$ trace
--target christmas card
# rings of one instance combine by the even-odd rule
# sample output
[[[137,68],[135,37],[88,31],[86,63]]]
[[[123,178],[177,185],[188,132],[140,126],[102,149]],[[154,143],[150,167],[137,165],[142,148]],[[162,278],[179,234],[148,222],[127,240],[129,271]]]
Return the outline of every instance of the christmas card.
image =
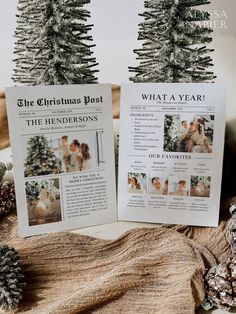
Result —
[[[80,228],[95,225],[116,222],[115,169],[114,160],[111,85],[89,85],[18,87],[6,88],[11,143],[14,166],[14,174],[16,190],[19,231],[20,236],[29,236],[43,233]]]
[[[121,106],[120,134],[119,179],[118,206],[118,216],[119,220],[175,224],[180,224],[204,226],[217,226],[219,215],[225,123],[225,90],[220,84],[165,84],[138,83],[122,85]]]

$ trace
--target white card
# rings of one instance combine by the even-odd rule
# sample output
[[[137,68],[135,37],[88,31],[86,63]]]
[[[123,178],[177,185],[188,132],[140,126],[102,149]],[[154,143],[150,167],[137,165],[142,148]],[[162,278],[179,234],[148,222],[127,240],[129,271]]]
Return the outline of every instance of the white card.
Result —
[[[6,88],[11,143],[13,158],[16,190],[19,231],[20,236],[27,236],[57,231],[73,229],[114,222],[117,218],[116,209],[114,154],[111,85],[89,85],[18,87]]]
[[[126,84],[122,85],[121,106],[120,136],[119,181],[118,204],[118,220],[160,223],[181,224],[203,226],[217,226],[219,217],[225,122],[225,89],[219,84],[173,84]]]

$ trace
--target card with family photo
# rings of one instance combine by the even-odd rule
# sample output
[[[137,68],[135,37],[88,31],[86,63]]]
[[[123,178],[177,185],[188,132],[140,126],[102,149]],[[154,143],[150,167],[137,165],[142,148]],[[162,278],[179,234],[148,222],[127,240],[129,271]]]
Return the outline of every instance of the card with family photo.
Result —
[[[111,85],[104,85],[90,85],[15,87],[6,89],[12,153],[14,166],[19,228],[19,236],[28,236],[56,231],[69,230],[117,221],[116,220],[115,167],[114,159],[113,138]]]
[[[219,216],[225,121],[225,88],[219,84],[165,83],[122,84],[121,102],[120,143],[118,202],[118,216],[120,220],[159,223],[167,223],[203,226],[217,226]]]

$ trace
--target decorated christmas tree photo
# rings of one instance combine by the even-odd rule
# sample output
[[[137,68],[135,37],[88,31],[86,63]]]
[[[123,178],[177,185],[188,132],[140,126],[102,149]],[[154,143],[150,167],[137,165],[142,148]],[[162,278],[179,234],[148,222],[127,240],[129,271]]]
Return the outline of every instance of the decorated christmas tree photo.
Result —
[[[32,181],[26,182],[25,188],[26,188],[27,201],[31,201],[36,200],[39,198],[40,191],[43,189],[47,189],[47,190],[51,195],[55,195],[56,196],[58,192],[58,188],[55,185],[54,180],[44,180],[40,181]]]
[[[176,152],[179,144],[180,144],[180,140],[178,134],[178,126],[180,122],[180,116],[178,115],[173,115],[167,114],[166,116],[165,114],[164,127],[164,143],[163,147],[164,151],[169,152]]]
[[[177,82],[212,82],[215,77],[211,69],[213,65],[210,55],[213,50],[208,47],[212,40],[212,29],[205,25],[210,18],[210,14],[205,11],[197,9],[198,6],[210,4],[209,0],[145,0],[144,4],[146,11],[141,15],[145,20],[139,24],[139,34],[138,38],[142,43],[142,48],[134,50],[137,56],[138,66],[129,68],[130,72],[135,74],[129,79],[134,82],[151,82],[155,83],[162,82],[172,83]]]
[[[15,48],[15,64],[14,73],[12,79],[18,85],[53,85],[97,83],[97,77],[95,76],[97,63],[96,59],[93,55],[92,49],[95,45],[92,42],[92,37],[89,33],[93,26],[86,21],[90,18],[90,12],[83,7],[91,1],[89,0],[19,0],[18,7],[17,26],[15,34],[16,39]]]
[[[24,165],[25,169],[24,173],[25,177],[42,176],[42,175],[57,174],[62,172],[62,164],[59,158],[58,159],[49,144],[47,138],[44,136],[35,136],[30,138],[28,142],[27,151],[27,157]]]

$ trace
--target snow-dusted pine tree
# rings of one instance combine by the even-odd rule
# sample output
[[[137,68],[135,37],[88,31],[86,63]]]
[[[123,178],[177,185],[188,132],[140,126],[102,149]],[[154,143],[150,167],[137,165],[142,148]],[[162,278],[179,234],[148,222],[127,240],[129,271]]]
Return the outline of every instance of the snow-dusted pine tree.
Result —
[[[40,18],[40,4],[37,5],[35,0],[31,0],[30,4],[28,0],[18,0],[18,10],[19,14],[17,16],[17,27],[15,32],[15,36],[17,40],[15,44],[15,48],[14,53],[17,57],[14,61],[15,61],[15,67],[13,76],[13,80],[18,83],[26,85],[34,84],[37,78],[33,76],[33,71],[31,70],[34,66],[34,55],[38,50],[29,48],[29,42],[30,38],[33,39],[32,37],[34,33],[33,31],[37,26],[39,22]]]
[[[92,36],[88,34],[93,25],[86,23],[91,14],[83,7],[91,1],[89,0],[19,0],[19,14],[17,18],[17,28],[15,34],[16,39],[15,52],[16,56],[14,73],[12,78],[17,84],[30,85],[87,84],[97,82],[96,73],[96,60],[92,55],[91,49],[94,45],[92,43]]]
[[[31,177],[36,176],[53,174],[57,174],[62,172],[62,165],[61,160],[57,158],[52,149],[51,149],[45,136],[35,136],[29,139],[28,143],[27,152],[27,157],[24,165],[25,167],[25,177]]]
[[[215,78],[214,73],[209,69],[213,66],[210,54],[213,50],[206,47],[212,40],[211,34],[213,30],[206,26],[204,21],[208,21],[210,17],[209,13],[195,8],[201,5],[206,5],[210,3],[208,0],[145,0],[145,7],[146,11],[141,15],[145,20],[139,24],[139,33],[138,40],[142,41],[142,48],[134,50],[140,63],[137,67],[130,67],[129,70],[136,74],[129,79],[134,82],[212,82]]]

